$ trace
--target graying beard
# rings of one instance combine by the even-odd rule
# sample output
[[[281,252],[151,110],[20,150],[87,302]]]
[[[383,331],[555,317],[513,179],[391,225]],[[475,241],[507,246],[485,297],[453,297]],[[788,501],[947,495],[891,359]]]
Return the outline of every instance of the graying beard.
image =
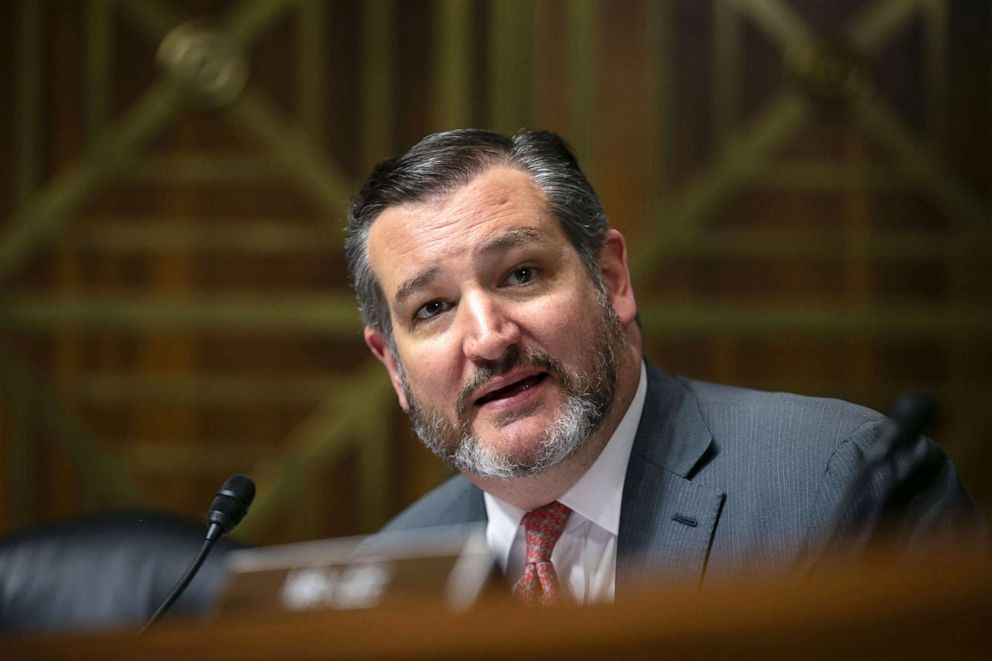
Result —
[[[537,458],[526,463],[513,461],[481,443],[477,437],[466,429],[453,454],[444,447],[445,432],[449,427],[439,413],[421,411],[407,381],[402,361],[395,360],[410,409],[409,417],[416,434],[430,451],[455,469],[492,477],[509,479],[536,475],[559,463],[583,446],[608,415],[616,393],[616,348],[622,341],[622,332],[619,320],[600,281],[597,286],[600,309],[603,315],[603,333],[596,348],[596,383],[590,383],[591,377],[584,373],[577,375],[574,391],[582,394],[567,394],[562,412],[541,443]],[[606,395],[603,402],[597,402],[591,393],[602,393]]]
[[[610,388],[605,402],[598,403],[590,393],[603,391],[603,378],[608,379],[614,356],[612,344],[606,341],[606,351],[598,352],[600,383],[592,384],[588,375],[580,374],[576,381],[580,395],[566,394],[563,410],[540,444],[537,457],[525,463],[512,460],[482,443],[479,438],[465,431],[453,454],[444,447],[445,432],[449,427],[438,412],[427,414],[415,408],[411,409],[410,416],[415,432],[427,448],[453,468],[491,477],[510,479],[536,475],[561,462],[581,447],[603,421],[611,408],[614,392]],[[408,390],[408,400],[414,408],[416,402]]]
[[[598,425],[602,418],[601,410],[595,403],[584,397],[568,396],[564,409],[541,443],[538,457],[533,462],[525,463],[514,462],[494,451],[468,434],[458,446],[454,455],[450,457],[450,463],[458,469],[498,478],[516,478],[536,475],[561,462],[580,447]]]

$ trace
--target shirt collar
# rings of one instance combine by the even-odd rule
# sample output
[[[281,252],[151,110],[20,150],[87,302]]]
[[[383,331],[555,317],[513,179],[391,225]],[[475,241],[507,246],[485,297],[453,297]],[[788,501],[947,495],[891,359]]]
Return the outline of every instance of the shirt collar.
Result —
[[[632,401],[609,441],[593,464],[579,480],[558,500],[576,513],[614,535],[618,535],[624,481],[629,458],[646,397],[647,383],[646,370],[642,360],[640,370],[638,386]],[[512,505],[488,493],[484,493],[490,531],[499,530],[508,531],[511,541],[526,511]],[[576,517],[570,517],[569,527],[576,523]]]
[[[642,360],[638,386],[632,401],[610,440],[591,467],[559,500],[571,509],[614,535],[618,535],[623,489],[627,466],[646,396],[646,371]]]

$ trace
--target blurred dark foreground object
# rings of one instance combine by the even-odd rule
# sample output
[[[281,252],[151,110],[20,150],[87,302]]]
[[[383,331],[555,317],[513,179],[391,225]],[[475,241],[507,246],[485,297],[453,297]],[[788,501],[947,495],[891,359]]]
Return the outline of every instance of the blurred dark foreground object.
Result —
[[[373,609],[235,612],[201,621],[177,621],[137,636],[134,631],[0,637],[3,658],[186,661],[226,659],[347,659],[355,661],[446,659],[479,660],[566,659],[570,661],[610,659],[791,659],[835,661],[839,659],[989,659],[990,645],[989,614],[992,610],[992,563],[977,562],[971,551],[962,558],[949,548],[922,565],[908,565],[881,556],[839,573],[826,573],[799,581],[768,578],[762,575],[744,576],[700,590],[693,584],[677,586],[658,581],[645,581],[614,605],[561,605],[549,608],[528,608],[505,596],[482,600],[465,613],[453,614],[444,603],[408,603]]]
[[[89,516],[28,529],[0,539],[0,632],[62,630],[139,626],[168,595],[203,543],[206,528],[203,523],[160,512],[126,511]],[[245,546],[234,540],[224,538],[219,540],[194,581],[174,606],[173,613],[200,613],[213,603],[225,577],[225,556],[231,551]]]

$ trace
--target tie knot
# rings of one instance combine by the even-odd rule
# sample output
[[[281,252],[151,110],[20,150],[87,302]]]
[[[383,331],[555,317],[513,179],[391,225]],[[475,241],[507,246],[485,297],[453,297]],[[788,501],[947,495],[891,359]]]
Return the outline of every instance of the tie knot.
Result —
[[[552,550],[564,530],[571,511],[567,506],[556,501],[526,513],[523,518],[526,535],[526,559],[527,563],[540,562],[550,562]]]

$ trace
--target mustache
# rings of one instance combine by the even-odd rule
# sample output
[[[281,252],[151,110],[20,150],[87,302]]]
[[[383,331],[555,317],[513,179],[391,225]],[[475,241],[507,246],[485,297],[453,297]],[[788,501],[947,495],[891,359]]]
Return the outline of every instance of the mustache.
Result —
[[[568,380],[560,363],[550,355],[544,352],[536,351],[527,351],[516,345],[509,348],[504,356],[497,361],[492,361],[479,367],[473,376],[462,387],[459,392],[456,407],[458,418],[464,428],[467,424],[468,414],[471,403],[472,394],[494,379],[520,367],[537,368],[555,375],[567,390]]]

